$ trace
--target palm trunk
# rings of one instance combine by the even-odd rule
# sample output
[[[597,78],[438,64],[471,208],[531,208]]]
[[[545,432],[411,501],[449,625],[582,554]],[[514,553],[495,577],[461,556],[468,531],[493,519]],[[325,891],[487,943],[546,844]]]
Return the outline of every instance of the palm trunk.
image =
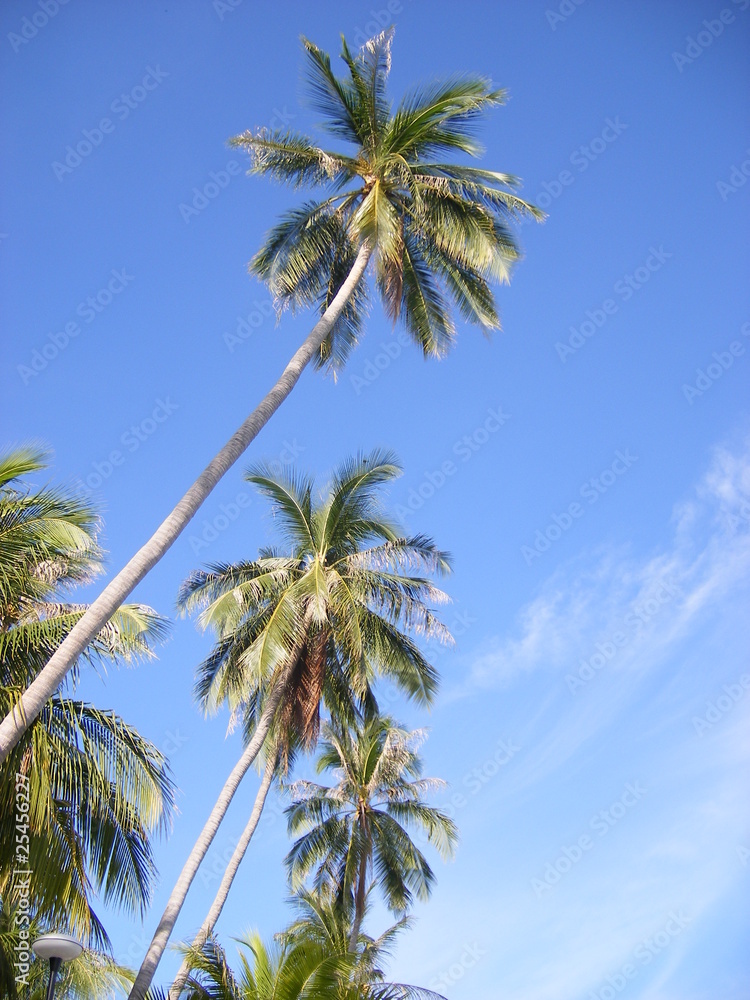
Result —
[[[268,758],[264,775],[248,822],[223,875],[217,894],[207,915],[191,946],[194,951],[200,951],[213,930],[221,913],[236,874],[257,826],[276,770],[277,757],[273,755]],[[169,1000],[178,1000],[187,980],[191,967],[190,961],[186,958],[183,963],[168,994]]]
[[[360,861],[356,891],[355,898],[355,914],[349,942],[349,952],[353,953],[356,952],[361,925],[364,917],[366,897],[366,880],[368,857],[368,852],[365,851]]]
[[[257,756],[270,729],[272,721],[282,697],[296,657],[291,657],[272,691],[264,708],[255,731],[248,745],[227,779],[207,821],[192,850],[174,887],[130,992],[128,1000],[143,1000],[172,933],[188,891],[226,813],[239,784]]]
[[[330,332],[365,271],[371,252],[366,244],[360,248],[350,272],[328,308],[292,358],[271,390],[212,460],[148,541],[105,588],[88,609],[0,725],[0,764],[4,760],[63,680],[80,655],[136,586],[164,555],[195,515],[220,480],[242,455],[276,410],[292,391],[302,373]]]

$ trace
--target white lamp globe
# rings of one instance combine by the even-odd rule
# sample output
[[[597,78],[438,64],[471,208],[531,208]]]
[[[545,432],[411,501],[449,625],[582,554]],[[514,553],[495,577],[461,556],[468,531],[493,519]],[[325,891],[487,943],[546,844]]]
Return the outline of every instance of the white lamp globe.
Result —
[[[45,959],[53,959],[57,958],[63,961],[70,961],[78,957],[84,949],[81,943],[71,936],[57,933],[50,933],[39,936],[32,944],[32,949],[38,957]]]

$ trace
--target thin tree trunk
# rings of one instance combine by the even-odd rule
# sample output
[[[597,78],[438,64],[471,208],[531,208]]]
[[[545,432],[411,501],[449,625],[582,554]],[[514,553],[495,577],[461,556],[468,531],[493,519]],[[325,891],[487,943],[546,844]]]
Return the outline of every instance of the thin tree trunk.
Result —
[[[349,951],[353,953],[356,952],[361,925],[364,917],[366,894],[365,890],[368,859],[368,852],[365,851],[360,861],[356,891],[355,898],[355,915],[349,942]]]
[[[266,737],[290,676],[296,657],[291,657],[272,691],[264,708],[255,731],[240,759],[229,775],[174,887],[130,992],[128,1000],[143,1000],[172,933],[188,891],[226,813],[240,782],[249,769],[261,748]]]
[[[191,946],[194,951],[200,951],[213,930],[222,910],[236,874],[259,822],[276,769],[277,759],[275,754],[268,758],[263,778],[248,822],[228,864],[211,907]],[[187,980],[191,967],[190,961],[186,958],[183,962],[168,995],[170,1000],[178,1000]]]
[[[328,308],[292,358],[271,390],[212,460],[148,541],[105,588],[88,609],[0,725],[0,764],[4,760],[63,680],[80,655],[136,586],[163,556],[195,515],[220,480],[240,457],[295,386],[305,368],[325,340],[365,271],[371,252],[367,245],[362,245],[350,272]]]

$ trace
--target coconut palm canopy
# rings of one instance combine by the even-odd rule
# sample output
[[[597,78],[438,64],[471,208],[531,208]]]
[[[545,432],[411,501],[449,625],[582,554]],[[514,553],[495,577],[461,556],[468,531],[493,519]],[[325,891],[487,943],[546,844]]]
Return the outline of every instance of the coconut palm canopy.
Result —
[[[174,790],[165,758],[157,748],[117,716],[58,691],[12,751],[0,774],[0,896],[7,906],[19,897],[14,873],[22,859],[16,851],[17,834],[27,836],[30,910],[39,921],[66,927],[95,942],[106,943],[106,934],[92,907],[93,894],[140,913],[149,901],[155,875],[151,837],[169,825],[174,806]],[[96,541],[97,518],[89,503],[54,487],[32,488],[25,477],[45,468],[46,455],[32,448],[21,448],[0,458],[0,707],[10,711],[24,687],[84,613],[85,606],[67,601],[68,591],[101,572],[103,554]],[[166,622],[144,605],[124,605],[99,633],[80,659],[94,666],[151,654],[151,645],[163,636]],[[19,808],[23,809],[23,830],[19,829]]]
[[[359,1000],[362,996],[375,1000],[446,1000],[430,990],[398,983],[387,982],[373,966],[372,957],[382,942],[371,942],[371,956],[365,960],[359,955],[337,947],[334,942],[315,933],[306,934],[299,921],[292,934],[282,933],[274,944],[266,945],[257,933],[248,934],[239,939],[240,963],[237,973],[230,967],[224,950],[213,940],[207,942],[202,951],[191,955],[192,974],[184,995],[187,1000]]]
[[[456,826],[446,814],[424,801],[428,792],[444,786],[442,780],[423,778],[423,764],[418,749],[425,736],[424,730],[406,731],[387,717],[376,716],[349,728],[336,721],[326,725],[317,765],[318,773],[333,769],[339,781],[331,788],[302,779],[291,786],[294,800],[287,810],[289,832],[299,836],[285,859],[293,888],[299,888],[312,872],[315,889],[335,893],[344,900],[351,896],[354,900],[353,943],[357,938],[370,888],[379,886],[390,909],[402,913],[410,906],[414,895],[423,900],[429,897],[435,878],[427,859],[412,840],[411,832],[422,832],[445,858],[452,856],[458,837]]]
[[[180,608],[200,611],[199,625],[217,631],[218,643],[198,670],[197,693],[209,711],[225,703],[251,728],[265,697],[285,671],[287,679],[276,732],[283,745],[311,745],[317,737],[322,699],[330,709],[350,719],[365,706],[374,707],[373,680],[379,675],[392,679],[410,698],[429,705],[437,688],[437,674],[411,634],[448,642],[452,639],[432,608],[448,598],[430,581],[430,575],[449,571],[449,556],[423,535],[406,537],[383,511],[379,493],[401,470],[392,454],[377,450],[342,463],[319,498],[312,477],[302,476],[278,477],[260,465],[246,476],[271,502],[276,526],[284,538],[284,549],[265,549],[255,561],[213,566],[190,575],[179,596]]]
[[[489,330],[501,324],[490,283],[507,281],[520,252],[508,223],[528,214],[540,220],[544,214],[511,191],[519,181],[512,175],[449,161],[456,153],[475,158],[483,152],[475,132],[485,113],[503,103],[507,94],[481,77],[458,77],[414,88],[394,107],[387,91],[394,31],[393,27],[370,40],[354,54],[342,37],[341,56],[348,72],[342,77],[334,73],[329,55],[305,38],[309,98],[313,109],[321,115],[320,128],[345,148],[325,149],[306,136],[288,129],[246,131],[230,141],[252,154],[252,172],[270,176],[298,188],[320,188],[322,198],[304,203],[283,216],[252,261],[249,270],[267,283],[282,308],[315,305],[325,311],[351,269],[361,245],[368,245],[375,256],[376,287],[388,317],[401,322],[426,355],[443,356],[456,335],[451,300],[465,320]],[[362,325],[368,295],[364,275],[321,349],[317,362],[337,368],[346,360]]]

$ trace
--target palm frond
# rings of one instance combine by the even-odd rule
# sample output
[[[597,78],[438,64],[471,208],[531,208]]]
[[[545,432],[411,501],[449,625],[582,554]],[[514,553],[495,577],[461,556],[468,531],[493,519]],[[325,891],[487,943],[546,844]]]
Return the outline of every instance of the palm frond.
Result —
[[[291,131],[261,129],[255,133],[246,131],[230,139],[229,146],[245,149],[251,156],[251,173],[266,175],[295,187],[327,185],[339,186],[356,176],[356,162],[348,157],[327,151],[312,145],[304,135]]]

